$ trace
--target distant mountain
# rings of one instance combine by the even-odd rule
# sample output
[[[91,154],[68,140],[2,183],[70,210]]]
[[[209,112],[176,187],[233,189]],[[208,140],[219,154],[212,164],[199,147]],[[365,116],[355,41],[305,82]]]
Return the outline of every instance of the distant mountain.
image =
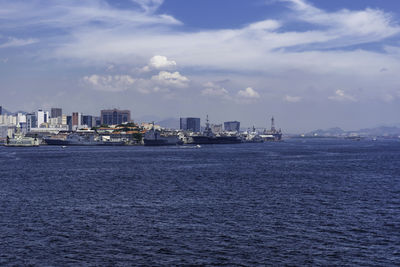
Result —
[[[324,130],[320,129],[313,131],[310,132],[305,135],[316,136],[338,136],[346,134],[346,132],[342,129],[338,127],[335,127]]]
[[[399,136],[400,134],[400,127],[392,126],[380,126],[382,127],[369,128],[363,129],[359,129],[361,130],[357,131],[360,135],[379,136]]]
[[[20,111],[12,112],[8,110],[3,107],[2,110],[2,114],[5,115],[17,115],[19,113],[26,114],[28,113],[24,111]]]
[[[170,117],[172,118],[166,118],[162,120],[157,121],[156,124],[160,125],[161,127],[173,129],[179,129],[180,127],[180,122],[178,118],[174,118]]]
[[[320,136],[324,137],[333,136],[339,137],[337,136],[361,135],[359,136],[400,136],[400,127],[394,126],[381,126],[379,127],[372,128],[368,128],[352,131],[345,131],[338,127],[336,127],[324,130],[320,129],[307,133],[306,136]]]
[[[154,121],[155,122],[161,120],[161,118],[156,116],[146,115],[143,116],[135,118],[134,119],[135,122],[140,122],[138,123],[145,122],[149,123]]]
[[[153,122],[157,125],[159,125],[164,128],[177,129],[181,128],[180,127],[180,125],[179,118],[167,117],[169,118],[161,118],[156,116],[146,115],[134,119],[136,123],[137,122],[140,122],[138,123],[145,122],[149,123]]]
[[[3,107],[2,108],[2,115],[8,115],[12,114],[12,113]]]

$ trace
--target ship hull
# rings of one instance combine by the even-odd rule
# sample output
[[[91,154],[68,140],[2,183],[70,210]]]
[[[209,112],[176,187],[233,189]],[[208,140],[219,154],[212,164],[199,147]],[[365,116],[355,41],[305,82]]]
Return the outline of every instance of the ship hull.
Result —
[[[183,143],[179,141],[173,141],[162,139],[156,139],[158,140],[150,139],[144,139],[144,145],[147,146],[167,146],[180,145]]]
[[[238,144],[243,142],[238,138],[233,136],[216,137],[200,136],[199,136],[192,136],[189,141],[188,144],[196,144],[194,145],[201,144]]]
[[[88,141],[73,141],[69,140],[51,139],[45,139],[45,143],[46,141],[47,145],[62,146],[122,146],[126,144],[123,142],[110,142],[96,141],[92,142]]]

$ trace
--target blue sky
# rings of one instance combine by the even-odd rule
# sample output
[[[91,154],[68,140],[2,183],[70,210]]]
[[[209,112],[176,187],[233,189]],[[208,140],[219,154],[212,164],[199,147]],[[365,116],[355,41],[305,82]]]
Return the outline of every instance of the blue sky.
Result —
[[[131,109],[135,120],[149,115],[161,118],[187,116],[198,116],[204,118],[207,113],[215,124],[227,120],[240,120],[244,126],[264,126],[272,115],[276,117],[278,126],[292,133],[335,126],[351,129],[399,123],[400,85],[400,5],[394,0],[313,1],[309,0],[102,0],[79,1],[75,0],[16,0],[10,1],[0,0],[0,105],[12,110],[31,110],[61,106],[67,114],[74,111],[97,115],[102,108],[118,107]]]

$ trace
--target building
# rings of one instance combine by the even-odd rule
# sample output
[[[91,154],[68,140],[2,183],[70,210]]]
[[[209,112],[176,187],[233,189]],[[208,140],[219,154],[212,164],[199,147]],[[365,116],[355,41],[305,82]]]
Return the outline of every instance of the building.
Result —
[[[49,119],[49,112],[45,111],[44,111],[41,109],[39,109],[36,113],[36,118],[37,126],[35,127],[39,128],[43,123],[47,123]]]
[[[26,123],[26,115],[21,113],[18,113],[16,117],[17,117],[17,125],[22,123]]]
[[[79,128],[81,126],[82,122],[82,114],[77,112],[73,112],[72,114],[71,123],[73,129],[75,130]]]
[[[101,125],[101,117],[95,116],[97,117],[93,117],[95,118],[93,119],[95,124],[96,125],[93,125],[97,127]]]
[[[30,132],[32,128],[36,128],[37,126],[37,118],[35,113],[30,113],[26,114],[26,119],[27,123],[26,124],[27,132]]]
[[[51,118],[57,118],[62,116],[62,109],[60,108],[51,108]]]
[[[110,110],[101,110],[101,124],[104,125],[115,125],[124,123],[131,122],[131,114],[129,110],[123,110],[114,109]]]
[[[229,122],[224,122],[224,127],[225,131],[233,132],[234,131],[239,132],[240,130],[240,122],[236,121],[227,121]]]
[[[185,131],[200,132],[200,118],[195,118],[189,117],[187,118],[180,118],[180,129]]]
[[[61,118],[61,124],[64,125],[68,125],[67,120],[67,115],[62,115]]]
[[[71,132],[72,128],[72,116],[66,116],[66,120],[68,127],[68,128]]]
[[[2,106],[0,106],[0,115],[2,115]]]
[[[93,127],[93,116],[89,115],[85,115],[83,116],[82,117],[82,123],[83,125],[87,125],[89,128]]]

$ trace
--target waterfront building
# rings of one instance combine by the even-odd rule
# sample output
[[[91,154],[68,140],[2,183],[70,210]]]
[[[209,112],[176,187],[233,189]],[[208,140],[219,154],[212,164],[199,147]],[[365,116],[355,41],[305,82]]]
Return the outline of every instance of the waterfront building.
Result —
[[[51,118],[57,118],[62,116],[62,109],[60,108],[51,108]]]
[[[27,132],[30,132],[32,128],[36,128],[37,126],[37,118],[35,113],[30,113],[26,114],[26,122],[27,120],[26,126]]]
[[[101,125],[101,117],[97,116],[93,118],[94,122],[94,126],[98,127],[99,126]]]
[[[64,115],[64,113],[61,117],[61,124],[64,125],[68,125],[67,120],[67,115]]]
[[[66,116],[67,126],[68,124],[68,128],[71,132],[72,128],[72,116]]]
[[[83,116],[82,117],[82,123],[83,125],[87,125],[89,128],[93,127],[93,116],[89,115],[85,115]]]
[[[184,131],[200,132],[200,118],[187,117],[185,118],[180,118],[180,129]]]
[[[44,111],[41,109],[39,109],[36,113],[37,127],[40,127],[42,123],[47,123],[49,118],[49,112],[45,111]]]
[[[131,120],[131,114],[129,110],[123,110],[113,109],[111,110],[101,110],[101,124],[111,125],[115,125],[124,123],[132,121]]]
[[[21,113],[18,113],[16,119],[17,117],[17,122],[16,122],[17,124],[26,123],[26,115]]]
[[[17,116],[12,115],[8,115],[4,114],[6,115],[0,115],[0,124],[5,125],[11,125],[9,126],[14,125],[14,127],[17,123]]]
[[[78,112],[73,112],[72,115],[71,126],[72,124],[72,130],[76,130],[79,129],[82,124],[82,114]]]
[[[72,115],[72,125],[75,126],[80,126],[81,124],[81,118],[82,120],[81,116],[82,117],[81,113],[77,112],[73,112]]]
[[[240,130],[240,122],[236,121],[227,121],[229,122],[224,122],[224,127],[225,131],[233,132],[234,131],[239,132]]]

